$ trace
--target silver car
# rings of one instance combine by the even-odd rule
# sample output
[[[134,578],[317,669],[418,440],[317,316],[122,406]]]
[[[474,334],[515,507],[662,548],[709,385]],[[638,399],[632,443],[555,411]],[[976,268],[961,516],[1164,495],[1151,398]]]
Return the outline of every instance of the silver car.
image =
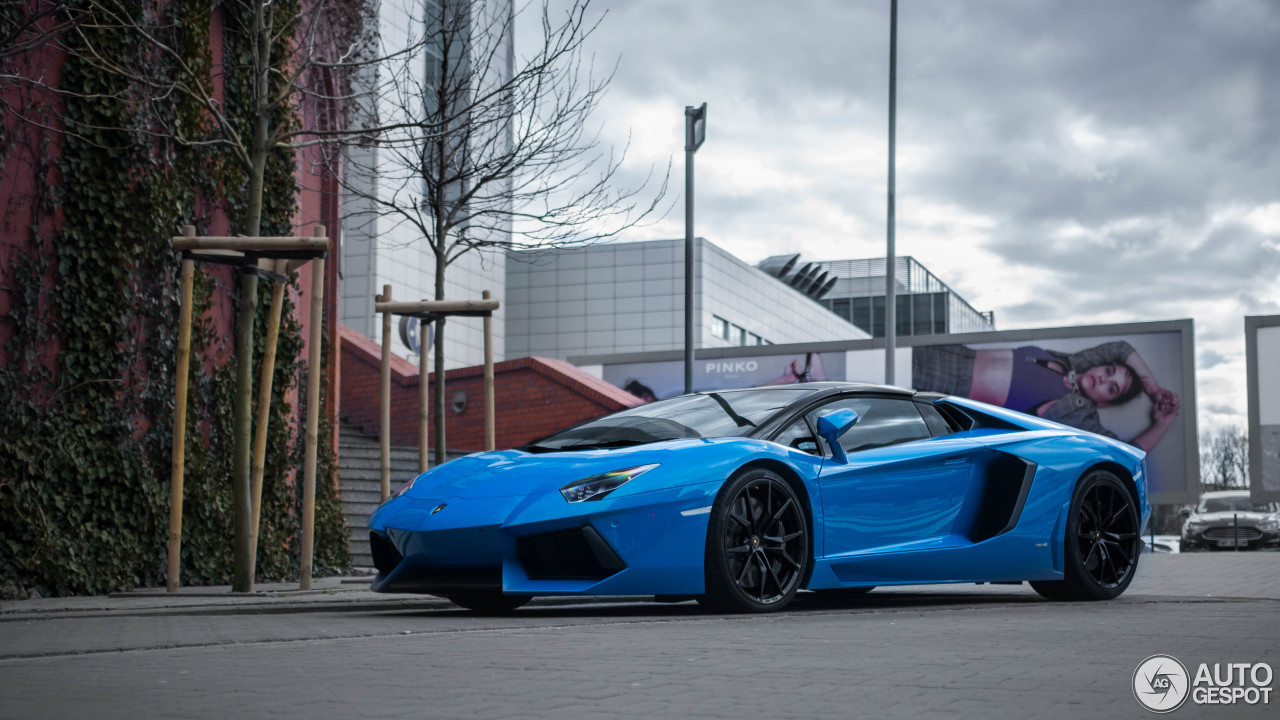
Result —
[[[1199,504],[1194,511],[1182,510],[1183,515],[1187,517],[1181,533],[1180,551],[1253,549],[1274,548],[1280,547],[1280,510],[1275,502],[1253,502],[1248,491],[1220,491],[1203,493]]]

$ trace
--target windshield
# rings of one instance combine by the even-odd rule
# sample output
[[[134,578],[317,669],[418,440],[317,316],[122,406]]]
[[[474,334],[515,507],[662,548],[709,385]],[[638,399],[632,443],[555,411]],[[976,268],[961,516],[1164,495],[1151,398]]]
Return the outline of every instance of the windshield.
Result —
[[[1248,495],[1233,496],[1203,498],[1197,510],[1198,513],[1230,512],[1276,512],[1276,503],[1253,502]]]
[[[741,436],[749,433],[783,408],[815,390],[795,389],[746,390],[715,392],[683,396],[644,405],[615,413],[554,434],[525,447],[529,452],[627,446],[683,438],[703,438]]]

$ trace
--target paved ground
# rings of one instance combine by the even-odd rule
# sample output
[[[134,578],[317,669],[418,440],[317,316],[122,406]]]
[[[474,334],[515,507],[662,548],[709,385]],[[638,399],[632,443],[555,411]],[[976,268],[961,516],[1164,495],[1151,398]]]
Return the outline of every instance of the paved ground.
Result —
[[[91,598],[0,603],[0,717],[416,717],[420,718],[601,717],[625,716],[770,718],[911,717],[1149,717],[1130,694],[1131,677],[1139,661],[1155,653],[1173,654],[1186,664],[1265,661],[1280,671],[1280,553],[1145,556],[1133,588],[1119,601],[1095,605],[1041,602],[1026,586],[961,586],[875,592],[862,598],[827,604],[808,597],[784,614],[760,618],[706,615],[690,604],[541,605],[501,619],[475,617],[437,601],[376,596],[352,584],[329,581],[328,591],[304,595]],[[1174,717],[1276,717],[1277,698],[1270,707],[1182,707]]]

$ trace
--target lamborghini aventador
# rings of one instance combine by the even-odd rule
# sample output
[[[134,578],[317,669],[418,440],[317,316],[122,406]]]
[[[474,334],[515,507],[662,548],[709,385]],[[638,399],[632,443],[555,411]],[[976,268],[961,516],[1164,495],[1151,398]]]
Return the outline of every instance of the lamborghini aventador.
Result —
[[[468,609],[491,612],[511,611],[536,595],[648,595],[691,598],[720,611],[761,612],[783,609],[801,590],[859,593],[881,585],[1028,581],[1034,590],[1051,600],[1104,600],[1121,595],[1134,577],[1148,513],[1142,451],[1125,443],[974,401],[892,387],[846,383],[806,384],[689,394],[612,413],[515,449],[475,454],[438,466],[407,483],[370,518],[377,591],[439,594]]]

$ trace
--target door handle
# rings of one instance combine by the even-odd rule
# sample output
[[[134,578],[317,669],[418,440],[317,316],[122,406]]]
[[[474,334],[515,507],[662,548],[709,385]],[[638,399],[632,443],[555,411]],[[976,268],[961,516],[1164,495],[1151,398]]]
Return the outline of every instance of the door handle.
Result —
[[[956,456],[945,459],[943,464],[948,465],[962,464],[967,462],[967,458],[963,456]]]

